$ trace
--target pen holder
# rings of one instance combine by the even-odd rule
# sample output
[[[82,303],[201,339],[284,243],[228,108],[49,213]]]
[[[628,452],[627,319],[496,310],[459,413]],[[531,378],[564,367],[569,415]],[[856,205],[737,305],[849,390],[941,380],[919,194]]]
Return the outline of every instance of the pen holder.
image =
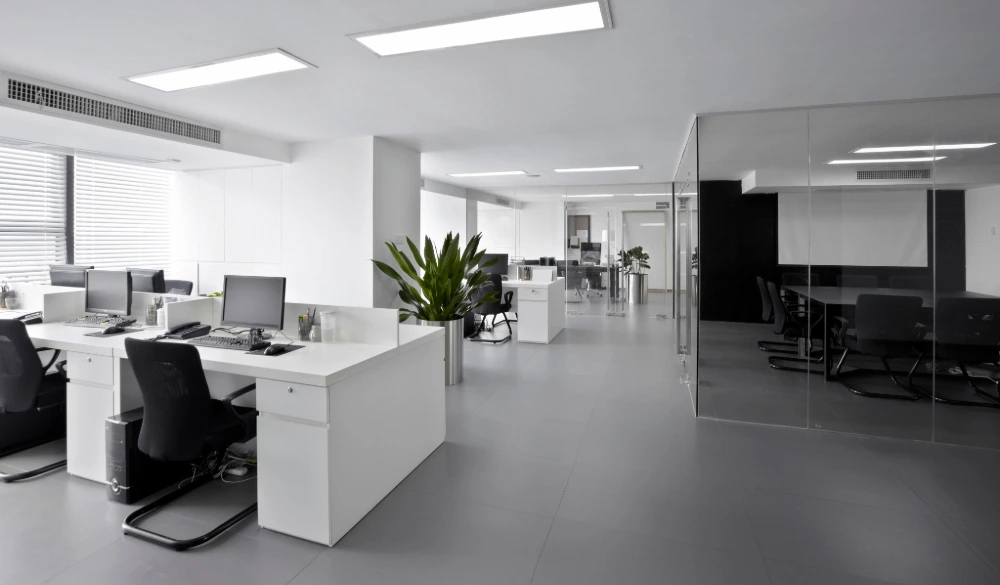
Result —
[[[300,320],[298,324],[298,328],[299,336],[300,341],[309,341],[309,337],[312,329],[312,323],[308,320]]]

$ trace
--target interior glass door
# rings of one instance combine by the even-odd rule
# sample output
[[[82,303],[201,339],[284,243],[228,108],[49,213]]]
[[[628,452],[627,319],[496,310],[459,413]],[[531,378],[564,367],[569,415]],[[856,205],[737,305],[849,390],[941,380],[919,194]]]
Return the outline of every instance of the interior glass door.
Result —
[[[616,290],[618,280],[615,265],[618,250],[615,240],[614,209],[590,205],[566,204],[565,265],[560,267],[561,276],[566,277],[566,300],[568,313],[580,315],[608,315],[619,302]]]

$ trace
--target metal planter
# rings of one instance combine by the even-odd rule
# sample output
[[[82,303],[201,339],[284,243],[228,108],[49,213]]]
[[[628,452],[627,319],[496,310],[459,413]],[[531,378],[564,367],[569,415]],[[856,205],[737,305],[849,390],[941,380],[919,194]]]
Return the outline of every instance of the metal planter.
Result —
[[[420,325],[442,327],[445,331],[445,384],[448,386],[460,383],[463,378],[463,353],[464,331],[464,320],[461,318],[449,321],[420,321]]]

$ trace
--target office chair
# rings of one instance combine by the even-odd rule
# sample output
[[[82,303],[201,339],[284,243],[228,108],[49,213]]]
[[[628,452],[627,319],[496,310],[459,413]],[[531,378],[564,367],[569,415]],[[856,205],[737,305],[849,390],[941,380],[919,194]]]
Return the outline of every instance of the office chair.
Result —
[[[837,287],[873,288],[878,288],[878,281],[876,276],[872,275],[837,275],[836,278]]]
[[[822,320],[822,316],[792,305],[790,309],[788,304],[781,299],[777,286],[771,281],[766,284],[774,311],[774,332],[787,340],[794,341],[805,338],[805,343],[810,357],[800,357],[772,356],[768,358],[769,366],[775,369],[806,373],[820,374],[824,371],[812,369],[809,365],[823,363],[822,353],[817,356],[817,352],[811,350],[812,342],[812,332]],[[806,364],[806,368],[798,368],[780,365],[781,361],[802,364]]]
[[[191,295],[193,290],[193,282],[181,280],[165,280],[165,288],[169,294],[174,294]]]
[[[525,260],[523,265],[532,266],[539,266],[541,265],[541,261],[539,260]]]
[[[66,381],[65,362],[56,363],[60,352],[56,350],[50,362],[43,365],[37,353],[48,348],[35,348],[28,335],[25,324],[18,320],[0,320],[0,457],[10,455],[65,437],[66,411]],[[24,472],[11,474],[0,474],[0,482],[9,483],[34,477],[65,466],[66,460]],[[56,374],[45,374],[54,364],[58,370]]]
[[[497,302],[487,303],[478,308],[475,312],[482,317],[479,326],[475,333],[469,337],[469,341],[497,344],[503,343],[512,339],[512,330],[506,313],[512,310],[513,291],[502,293],[502,299]],[[484,339],[478,337],[486,328],[487,315],[494,317],[490,330],[496,325],[495,316],[502,314],[504,318],[503,323],[508,327],[508,333],[505,337],[498,339]],[[490,281],[492,286],[483,290],[477,300],[494,291],[502,291],[502,282],[497,275],[490,275]]]
[[[191,539],[179,540],[136,526],[138,520],[160,509],[170,502],[209,482],[219,469],[231,444],[247,442],[256,436],[256,411],[251,408],[236,407],[231,403],[234,399],[255,389],[255,383],[237,390],[220,400],[212,400],[197,348],[186,344],[175,344],[129,338],[125,340],[126,352],[139,385],[144,403],[144,418],[138,440],[138,449],[154,460],[193,463],[201,473],[189,482],[129,515],[123,523],[124,533],[176,551],[181,551],[209,542],[257,510],[256,502],[205,534]]]
[[[889,280],[891,288],[921,290],[932,290],[933,286],[931,278],[922,276],[891,276]]]
[[[774,312],[774,306],[767,288],[766,282],[763,278],[758,276],[756,280],[761,299],[762,309],[761,320],[765,323],[772,323],[775,317]],[[798,354],[797,350],[798,344],[795,342],[766,341],[758,341],[758,346],[761,351],[786,354]]]
[[[988,364],[997,365],[1000,360],[1000,298],[942,298],[937,301],[934,340],[921,342],[918,348],[920,353],[908,377],[908,385],[927,397],[943,404],[1000,408],[1000,396],[991,395],[977,386],[968,370],[967,365]],[[914,375],[925,358],[932,355],[937,360],[956,362],[966,383],[978,394],[990,402],[981,402],[947,398],[940,395],[940,384],[933,393],[916,385],[913,381]],[[991,378],[986,378],[995,385],[1000,393],[1000,382]]]
[[[820,280],[817,273],[783,273],[781,276],[782,286],[820,286]]]
[[[858,297],[855,314],[855,329],[846,331],[842,339],[844,350],[835,369],[834,376],[842,385],[852,392],[865,397],[917,401],[922,395],[897,379],[887,360],[893,358],[913,357],[920,333],[918,326],[923,301],[920,297],[891,295],[863,294]],[[872,370],[858,369],[845,373],[841,372],[847,358],[850,353],[878,357],[881,361],[884,369],[894,384],[907,392],[907,394],[876,393],[859,390],[847,383],[847,376],[874,372]]]

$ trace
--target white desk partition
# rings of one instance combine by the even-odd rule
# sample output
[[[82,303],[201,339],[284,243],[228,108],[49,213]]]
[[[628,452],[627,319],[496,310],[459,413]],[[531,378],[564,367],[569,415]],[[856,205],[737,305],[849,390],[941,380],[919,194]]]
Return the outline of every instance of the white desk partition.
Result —
[[[399,346],[399,312],[395,309],[387,309],[307,304],[299,303],[286,303],[283,331],[291,337],[298,334],[297,317],[309,310],[316,309],[316,325],[320,324],[320,315],[324,312],[331,311],[336,313],[337,317],[336,323],[337,341],[395,347]]]
[[[186,297],[182,300],[165,304],[165,325],[167,329],[189,322],[199,322],[203,324],[213,324],[214,316],[214,300],[206,297]]]
[[[549,283],[555,281],[557,269],[554,267],[544,267],[534,266],[532,269],[532,274],[531,281],[534,282]]]
[[[81,288],[63,287],[42,284],[22,283],[11,284],[12,288],[20,299],[19,310],[28,312],[43,311],[43,322],[54,322],[63,321],[84,315],[85,295],[85,290]]]

